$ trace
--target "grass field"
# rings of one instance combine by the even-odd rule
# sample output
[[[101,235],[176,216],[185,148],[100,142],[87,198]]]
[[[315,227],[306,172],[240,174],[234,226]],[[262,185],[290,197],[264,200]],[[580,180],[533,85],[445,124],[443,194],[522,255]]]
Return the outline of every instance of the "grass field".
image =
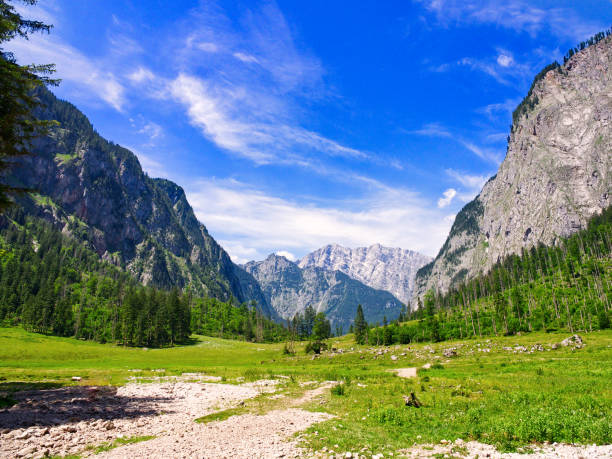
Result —
[[[164,349],[138,349],[32,334],[16,328],[0,328],[0,391],[9,391],[33,385],[75,384],[70,377],[81,376],[80,384],[122,384],[132,376],[154,376],[199,372],[220,376],[230,383],[241,377],[250,380],[284,375],[292,378],[290,390],[297,394],[300,380],[342,381],[342,388],[331,392],[324,403],[313,402],[309,408],[334,413],[337,418],[315,426],[305,436],[307,445],[317,449],[325,446],[347,451],[366,447],[373,451],[395,451],[413,444],[457,439],[476,439],[508,451],[536,442],[612,443],[612,330],[583,335],[586,345],[581,349],[566,347],[551,351],[551,344],[559,342],[569,334],[537,333],[520,336],[382,348],[356,347],[350,336],[330,340],[330,345],[345,352],[326,353],[313,360],[299,345],[295,356],[283,356],[281,344],[254,344],[196,336],[193,345]],[[390,368],[419,367],[418,377],[410,379],[398,378]],[[420,408],[405,407],[402,396],[412,392],[424,405]],[[458,356],[445,358],[441,350],[456,347]],[[273,407],[283,403],[279,400],[259,406]],[[434,364],[429,370],[420,368],[427,363]]]

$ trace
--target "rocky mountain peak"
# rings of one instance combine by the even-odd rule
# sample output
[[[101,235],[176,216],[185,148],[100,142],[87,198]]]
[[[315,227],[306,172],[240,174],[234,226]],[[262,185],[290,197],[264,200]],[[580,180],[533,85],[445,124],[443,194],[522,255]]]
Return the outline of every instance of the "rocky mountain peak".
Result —
[[[449,235],[434,262],[420,270],[417,276],[416,296],[422,296],[429,288],[443,292],[458,282],[489,270],[492,265],[505,257],[537,244],[553,245],[559,236],[566,236],[584,227],[589,218],[611,204],[612,198],[612,40],[612,35],[574,55],[563,66],[551,65],[537,76],[528,95],[516,110],[506,156],[497,174],[486,183],[478,197],[458,213]]]
[[[301,268],[312,267],[317,267],[328,270],[337,270],[373,288],[388,291],[402,301],[408,302],[411,297],[416,271],[431,260],[431,258],[414,251],[397,248],[389,248],[377,243],[367,247],[361,247],[353,249],[334,244],[325,246],[303,257],[298,263]]]

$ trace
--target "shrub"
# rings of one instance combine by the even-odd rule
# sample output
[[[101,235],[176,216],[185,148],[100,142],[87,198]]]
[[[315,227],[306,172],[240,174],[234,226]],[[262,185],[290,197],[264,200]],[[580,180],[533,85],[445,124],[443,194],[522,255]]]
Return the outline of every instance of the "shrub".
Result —
[[[305,348],[305,352],[308,354],[309,353],[320,354],[322,350],[323,351],[327,350],[328,347],[326,343],[319,340],[316,340],[308,342]]]
[[[332,395],[343,396],[345,395],[346,388],[346,384],[344,383],[343,383],[335,385],[331,390]]]

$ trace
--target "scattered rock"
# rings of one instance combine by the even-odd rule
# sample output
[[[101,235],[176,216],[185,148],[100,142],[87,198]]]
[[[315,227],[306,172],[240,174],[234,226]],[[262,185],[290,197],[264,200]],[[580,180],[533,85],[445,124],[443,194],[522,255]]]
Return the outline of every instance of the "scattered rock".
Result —
[[[102,426],[107,430],[111,430],[115,429],[115,426],[113,422],[112,421],[108,421]]]
[[[457,352],[456,348],[448,348],[443,350],[443,355],[448,358],[457,356]]]
[[[584,344],[582,339],[579,335],[575,334],[565,339],[561,342],[561,345],[566,347],[568,346],[572,346],[576,348],[582,348]]]

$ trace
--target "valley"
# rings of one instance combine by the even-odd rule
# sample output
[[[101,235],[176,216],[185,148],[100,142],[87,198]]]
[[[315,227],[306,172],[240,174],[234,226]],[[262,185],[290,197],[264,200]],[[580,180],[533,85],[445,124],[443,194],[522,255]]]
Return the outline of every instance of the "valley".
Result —
[[[454,2],[427,0],[361,10],[350,5],[334,16],[335,3],[312,4],[314,21],[299,4],[208,2],[144,5],[132,2],[89,3],[68,9],[65,0],[49,2],[0,0],[0,454],[0,458],[291,458],[328,459],[437,458],[611,458],[612,449],[612,29],[603,30],[600,11],[577,5],[549,9],[507,1],[485,8]],[[48,35],[53,26],[42,21],[57,22],[61,35],[28,41],[36,31]],[[572,7],[593,18],[582,24]],[[58,64],[29,65],[29,58]]]
[[[19,400],[32,399],[22,417],[0,416],[2,449],[28,445],[27,440],[15,440],[34,425],[32,435],[47,424],[52,433],[36,437],[36,455],[46,450],[44,444],[56,443],[49,454],[89,456],[98,450],[109,457],[139,456],[167,444],[186,454],[189,449],[188,437],[203,435],[211,439],[210,448],[198,450],[198,457],[248,456],[243,447],[261,448],[261,457],[276,457],[281,454],[317,457],[354,453],[358,457],[389,456],[452,452],[457,457],[474,457],[490,444],[499,450],[490,457],[500,457],[503,451],[549,451],[547,457],[579,456],[608,457],[609,447],[566,447],[562,444],[610,444],[612,393],[608,383],[612,375],[612,331],[582,334],[583,345],[554,346],[570,336],[566,333],[535,333],[519,336],[383,347],[357,346],[350,335],[329,341],[333,349],[314,358],[297,345],[295,356],[283,355],[281,344],[255,344],[198,336],[194,344],[166,349],[138,349],[44,336],[4,328],[0,330],[0,370],[2,403],[21,411]],[[53,413],[32,418],[38,409],[35,400],[47,393],[56,398]],[[399,378],[391,369],[417,367],[416,378]],[[406,407],[403,396],[414,392],[422,407]],[[284,410],[306,410],[303,415],[293,411],[290,423],[281,421]],[[85,415],[98,402],[106,414]],[[99,428],[106,418],[113,419],[114,429]],[[93,389],[100,402],[87,401]],[[243,428],[240,440],[230,433]],[[180,417],[181,421],[166,422],[168,416]],[[175,434],[180,443],[167,442]]]

